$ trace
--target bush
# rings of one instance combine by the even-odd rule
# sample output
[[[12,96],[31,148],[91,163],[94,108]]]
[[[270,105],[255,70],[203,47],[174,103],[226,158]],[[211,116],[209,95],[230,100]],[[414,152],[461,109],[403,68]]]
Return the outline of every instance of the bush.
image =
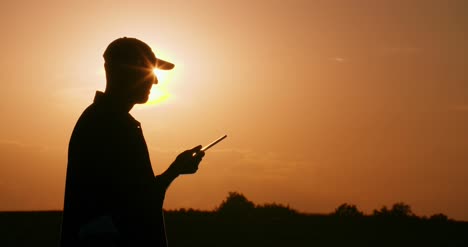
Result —
[[[390,210],[385,206],[384,206],[379,210],[374,210],[373,214],[374,216],[389,217],[395,217],[404,218],[415,217],[415,216],[412,211],[410,205],[409,205],[402,202],[398,203],[395,203]]]
[[[255,204],[247,199],[243,194],[236,192],[229,192],[228,196],[220,205],[216,210],[219,214],[225,215],[229,215],[233,216],[251,214],[255,207]]]
[[[430,216],[429,220],[439,222],[445,222],[449,221],[448,217],[445,215],[441,213],[437,214],[435,214],[431,216]]]
[[[359,217],[364,215],[363,212],[359,211],[355,205],[351,204],[343,203],[345,204],[341,204],[338,208],[335,209],[334,213],[331,214],[333,215],[343,217]]]

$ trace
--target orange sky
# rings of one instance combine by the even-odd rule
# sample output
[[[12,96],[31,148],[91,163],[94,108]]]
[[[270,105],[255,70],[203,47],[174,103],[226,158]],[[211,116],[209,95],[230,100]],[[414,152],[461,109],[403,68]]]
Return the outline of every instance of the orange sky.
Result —
[[[108,43],[121,36],[137,37],[149,43],[158,56],[177,64],[166,85],[171,97],[161,104],[138,106],[131,112],[142,124],[156,174],[162,172],[181,151],[199,144],[206,144],[224,133],[229,138],[209,151],[197,175],[180,177],[168,190],[165,208],[184,208],[214,209],[232,191],[240,191],[256,203],[279,202],[305,212],[328,213],[344,202],[355,204],[365,212],[401,201],[410,204],[417,215],[446,214],[451,218],[468,220],[468,101],[468,26],[468,1],[442,0],[401,1],[393,0],[293,1],[259,0],[217,1],[213,0],[129,1],[46,1],[34,3],[19,1],[3,3],[0,11],[2,96],[0,102],[0,211],[62,209],[68,141],[75,122],[85,107],[90,104],[96,90],[103,90],[105,83],[102,54]]]

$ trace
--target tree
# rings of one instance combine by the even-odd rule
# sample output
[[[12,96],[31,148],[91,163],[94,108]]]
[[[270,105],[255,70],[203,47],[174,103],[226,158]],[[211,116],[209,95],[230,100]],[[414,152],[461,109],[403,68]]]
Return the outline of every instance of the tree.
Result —
[[[379,210],[374,210],[373,213],[374,216],[390,216],[390,210],[387,210],[389,209],[385,206],[384,206]]]
[[[429,220],[439,222],[447,222],[449,220],[447,216],[441,213],[437,214],[435,214],[431,216],[430,216]]]
[[[410,205],[406,204],[402,202],[398,202],[400,203],[395,203],[392,207],[391,211],[390,212],[392,216],[399,217],[410,217],[414,216],[414,215],[411,209]]]
[[[345,204],[341,204],[338,208],[337,207],[332,215],[339,216],[352,217],[363,216],[363,212],[359,211],[355,205],[351,204],[343,203]]]
[[[234,192],[229,192],[228,196],[220,205],[217,209],[217,212],[221,214],[228,215],[242,215],[249,214],[254,210],[255,206],[255,204],[247,199],[242,193]]]
[[[415,216],[412,211],[410,205],[401,202],[394,204],[391,209],[389,209],[385,206],[384,206],[379,210],[374,210],[373,214],[374,216],[389,217],[413,217]]]

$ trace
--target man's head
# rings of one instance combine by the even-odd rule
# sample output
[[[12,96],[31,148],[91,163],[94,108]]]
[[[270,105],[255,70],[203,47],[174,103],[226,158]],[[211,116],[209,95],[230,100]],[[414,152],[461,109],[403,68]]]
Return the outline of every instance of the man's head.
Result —
[[[105,61],[106,79],[107,77],[106,91],[120,96],[125,98],[131,103],[145,103],[148,99],[149,94],[152,84],[157,84],[157,79],[153,72],[154,68],[169,70],[173,68],[174,64],[165,61],[157,58],[149,46],[145,43],[137,39],[124,37],[117,39],[110,43],[103,55]]]

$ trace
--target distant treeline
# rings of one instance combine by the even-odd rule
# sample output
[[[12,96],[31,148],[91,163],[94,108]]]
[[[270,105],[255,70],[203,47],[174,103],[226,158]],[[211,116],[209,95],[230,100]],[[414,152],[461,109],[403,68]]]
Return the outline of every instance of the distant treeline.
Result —
[[[269,203],[258,205],[246,198],[242,193],[236,192],[229,192],[227,197],[217,208],[212,211],[204,211],[218,214],[222,216],[232,216],[236,217],[241,216],[258,216],[279,217],[297,215],[307,216],[308,215],[318,215],[314,214],[302,213],[285,205],[276,203]],[[358,209],[356,205],[345,203],[338,206],[329,216],[346,217],[361,217],[365,216],[399,218],[417,218],[425,220],[438,221],[453,221],[444,214],[440,213],[435,214],[429,217],[425,216],[418,216],[413,213],[411,209],[411,206],[402,202],[394,203],[390,209],[385,206],[378,210],[374,210],[371,215],[366,215]],[[204,212],[199,210],[181,208],[177,210],[170,210],[165,212],[172,213],[187,213]]]
[[[430,217],[419,217],[413,214],[409,205],[402,203],[395,203],[391,208],[383,207],[369,215],[365,215],[354,205],[345,203],[339,206],[330,214],[310,214],[302,213],[282,204],[272,203],[257,205],[246,198],[242,193],[230,192],[225,200],[215,210],[209,211],[189,209],[167,210],[165,214],[167,234],[170,247],[197,246],[238,246],[253,247],[266,246],[270,247],[283,246],[468,246],[468,222],[461,222],[453,220],[442,214],[437,214]],[[0,247],[21,246],[58,246],[61,217],[61,211],[50,211],[48,212],[8,212],[0,213]]]

